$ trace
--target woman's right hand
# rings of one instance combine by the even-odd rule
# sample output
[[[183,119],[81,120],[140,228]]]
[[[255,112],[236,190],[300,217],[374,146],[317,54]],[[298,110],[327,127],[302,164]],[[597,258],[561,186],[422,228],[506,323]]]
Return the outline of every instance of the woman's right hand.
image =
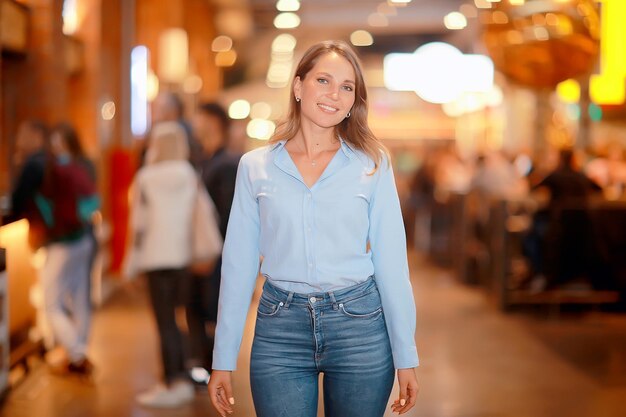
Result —
[[[211,373],[208,388],[209,395],[213,405],[222,417],[233,413],[233,406],[235,403],[234,397],[232,392],[231,375],[231,371],[213,370]]]

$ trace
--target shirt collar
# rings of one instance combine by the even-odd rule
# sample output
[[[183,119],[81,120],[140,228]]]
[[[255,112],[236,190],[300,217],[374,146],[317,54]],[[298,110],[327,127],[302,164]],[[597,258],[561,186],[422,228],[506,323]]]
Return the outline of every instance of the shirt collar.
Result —
[[[353,146],[347,142],[342,138],[340,138],[341,145],[340,147],[342,151],[347,157],[351,159],[356,152]],[[284,147],[287,141],[285,140],[282,140],[270,145],[270,152],[280,149]]]

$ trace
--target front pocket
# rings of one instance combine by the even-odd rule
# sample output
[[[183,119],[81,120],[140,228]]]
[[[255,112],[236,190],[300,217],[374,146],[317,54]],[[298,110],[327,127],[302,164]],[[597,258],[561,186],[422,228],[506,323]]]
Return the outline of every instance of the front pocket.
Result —
[[[265,299],[262,297],[260,298],[258,307],[257,312],[259,315],[266,316],[273,316],[277,314],[282,308],[284,304],[283,302],[276,303]]]
[[[376,316],[382,312],[381,302],[377,292],[374,292],[358,298],[343,303],[339,303],[339,310],[347,316],[355,318],[368,318]]]
[[[363,314],[357,314],[346,311],[345,307],[343,304],[339,304],[339,310],[347,316],[355,318],[367,318],[372,317],[382,312],[382,307],[379,308],[372,312]]]

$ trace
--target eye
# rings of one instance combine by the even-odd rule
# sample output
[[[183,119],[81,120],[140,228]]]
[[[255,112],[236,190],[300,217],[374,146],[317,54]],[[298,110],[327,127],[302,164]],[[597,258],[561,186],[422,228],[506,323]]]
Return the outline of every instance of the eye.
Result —
[[[350,85],[344,85],[342,88],[346,91],[351,92],[353,91],[353,87]]]
[[[317,79],[318,83],[323,84],[327,84],[328,82],[328,80],[324,78],[319,78]]]

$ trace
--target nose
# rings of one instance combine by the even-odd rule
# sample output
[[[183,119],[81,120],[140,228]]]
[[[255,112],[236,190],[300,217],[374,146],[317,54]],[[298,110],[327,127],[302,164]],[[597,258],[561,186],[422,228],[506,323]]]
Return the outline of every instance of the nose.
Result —
[[[339,99],[339,93],[337,89],[333,89],[330,93],[330,97],[335,101]]]

